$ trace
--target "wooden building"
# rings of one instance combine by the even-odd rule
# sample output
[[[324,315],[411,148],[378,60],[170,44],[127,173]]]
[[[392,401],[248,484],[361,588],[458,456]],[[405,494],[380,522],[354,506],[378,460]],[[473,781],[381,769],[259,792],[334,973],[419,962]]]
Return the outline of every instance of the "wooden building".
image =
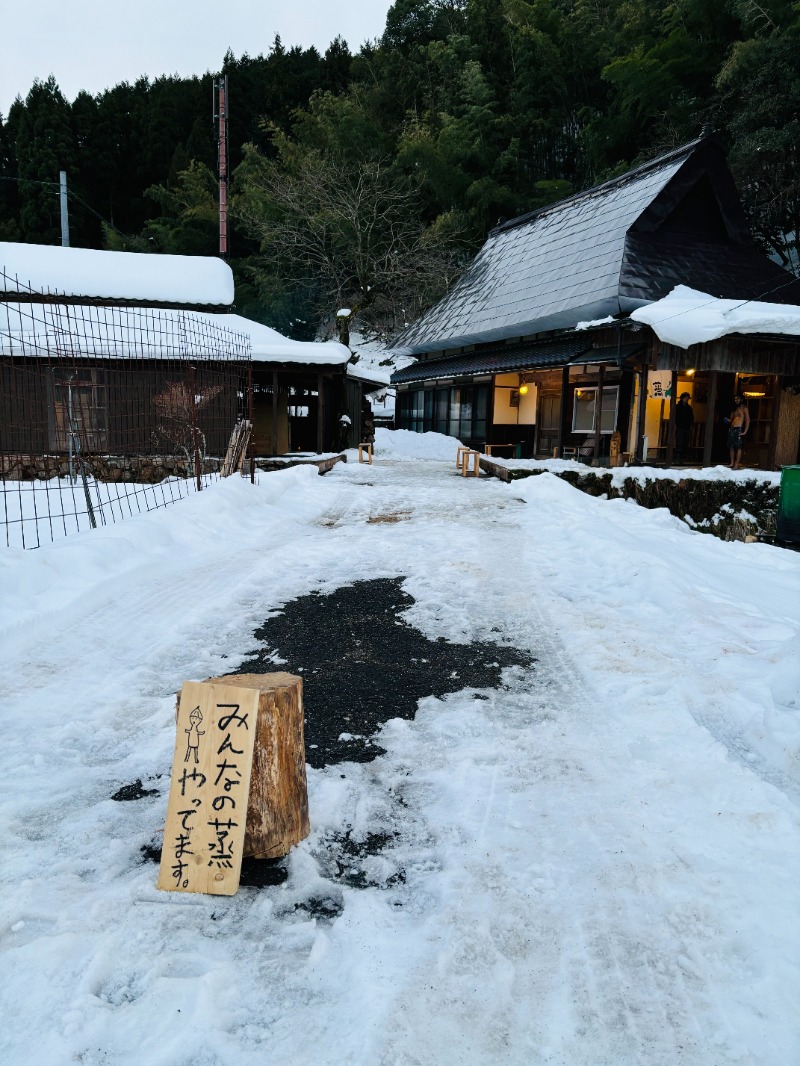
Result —
[[[335,342],[296,342],[263,325],[232,313],[233,280],[230,268],[220,260],[206,257],[166,256],[0,243],[0,386],[0,456],[3,470],[17,470],[20,456],[56,455],[75,450],[109,457],[192,451],[195,431],[206,456],[223,456],[237,419],[249,417],[251,394],[256,455],[273,457],[290,451],[329,452],[361,443],[363,412],[369,409],[364,395],[388,384],[387,376],[357,370],[347,348]]]
[[[645,462],[672,463],[675,443],[673,398],[689,391],[695,418],[687,461],[707,465],[728,461],[723,417],[731,410],[735,393],[745,393],[753,424],[744,455],[746,465],[770,468],[797,461],[800,441],[800,338],[791,334],[729,335],[685,349],[659,341],[656,331],[630,315],[660,300],[681,285],[721,298],[800,306],[800,281],[762,253],[753,242],[721,146],[712,135],[701,138],[610,181],[534,213],[498,225],[456,286],[435,306],[394,341],[394,350],[418,360],[391,376],[397,388],[397,426],[448,433],[475,447],[505,445],[528,457],[572,456],[607,463],[612,435],[619,432],[620,450]]]

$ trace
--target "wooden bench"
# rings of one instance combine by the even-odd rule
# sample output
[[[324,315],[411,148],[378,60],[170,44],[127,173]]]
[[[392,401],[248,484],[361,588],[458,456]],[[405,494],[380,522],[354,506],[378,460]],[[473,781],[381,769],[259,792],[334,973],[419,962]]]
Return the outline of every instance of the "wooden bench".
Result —
[[[491,456],[494,451],[501,449],[511,449],[512,453],[509,457],[517,458],[521,458],[522,447],[522,443],[504,443],[486,444],[484,448],[484,454]]]
[[[371,466],[373,459],[373,447],[372,443],[360,443],[358,447],[359,463],[368,462]],[[365,452],[367,456],[366,461],[364,457]]]

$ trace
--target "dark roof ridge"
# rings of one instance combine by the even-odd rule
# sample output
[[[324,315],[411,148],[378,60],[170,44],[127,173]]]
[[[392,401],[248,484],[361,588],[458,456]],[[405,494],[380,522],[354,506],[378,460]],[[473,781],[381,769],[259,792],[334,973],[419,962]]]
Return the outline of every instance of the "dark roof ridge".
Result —
[[[696,139],[646,162],[633,169],[590,188],[575,193],[563,199],[499,224],[489,231],[486,239],[526,224],[534,219],[595,194],[603,192],[637,178],[652,169],[656,169],[668,164],[683,155],[688,154],[702,143],[714,139],[715,134],[703,134]]]

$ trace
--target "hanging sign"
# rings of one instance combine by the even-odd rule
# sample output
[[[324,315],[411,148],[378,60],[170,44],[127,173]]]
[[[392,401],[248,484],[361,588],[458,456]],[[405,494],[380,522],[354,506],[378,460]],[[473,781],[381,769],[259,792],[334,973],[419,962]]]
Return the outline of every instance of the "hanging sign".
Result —
[[[259,690],[207,682],[185,682],[181,692],[166,825],[157,887],[162,890],[232,895],[237,891],[240,877],[259,703]]]
[[[650,398],[659,399],[669,399],[671,395],[672,374],[671,371],[651,371],[648,375],[648,388]]]

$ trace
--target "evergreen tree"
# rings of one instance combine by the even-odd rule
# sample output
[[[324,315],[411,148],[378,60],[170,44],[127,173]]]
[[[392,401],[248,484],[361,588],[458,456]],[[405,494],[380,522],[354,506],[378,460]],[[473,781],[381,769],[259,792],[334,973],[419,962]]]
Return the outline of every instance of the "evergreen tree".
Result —
[[[20,213],[20,230],[24,241],[34,243],[59,244],[61,239],[59,196],[59,171],[65,170],[70,180],[76,177],[76,145],[71,126],[70,108],[52,76],[45,81],[35,81],[19,114],[14,148],[18,175],[22,180],[19,185]]]

